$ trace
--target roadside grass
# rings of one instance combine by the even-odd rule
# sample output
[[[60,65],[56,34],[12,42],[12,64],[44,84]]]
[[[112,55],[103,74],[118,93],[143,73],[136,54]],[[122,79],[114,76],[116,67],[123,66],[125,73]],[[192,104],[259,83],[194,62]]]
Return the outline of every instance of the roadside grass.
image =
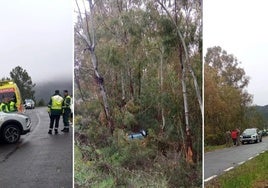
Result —
[[[223,145],[211,146],[207,145],[209,146],[204,146],[204,152],[208,152],[213,151],[220,149],[226,148],[226,145],[225,144]]]
[[[206,183],[205,184],[205,188],[254,188],[261,188],[268,187],[268,156],[268,152],[266,152],[261,154],[253,159],[228,172]]]

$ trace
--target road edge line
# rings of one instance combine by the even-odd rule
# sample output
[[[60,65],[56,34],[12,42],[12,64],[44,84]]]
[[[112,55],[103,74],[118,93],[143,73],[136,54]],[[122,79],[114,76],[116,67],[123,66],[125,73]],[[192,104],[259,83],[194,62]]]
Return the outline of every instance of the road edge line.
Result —
[[[214,175],[204,180],[204,182],[207,182],[215,178],[216,177],[218,176],[216,175]]]

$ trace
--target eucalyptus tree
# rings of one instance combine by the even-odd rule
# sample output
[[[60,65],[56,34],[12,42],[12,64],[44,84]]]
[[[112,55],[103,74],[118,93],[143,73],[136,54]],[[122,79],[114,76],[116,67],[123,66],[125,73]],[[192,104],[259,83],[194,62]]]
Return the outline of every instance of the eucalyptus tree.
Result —
[[[187,19],[180,8],[180,14],[171,13],[178,19],[175,26],[162,7],[162,10],[155,1],[150,0],[144,1],[140,0],[132,1],[115,1],[101,0],[94,3],[94,18],[95,38],[96,44],[94,52],[98,59],[98,71],[102,72],[102,76],[105,81],[106,96],[109,96],[107,102],[110,106],[111,111],[110,113],[113,118],[118,119],[115,115],[124,116],[125,110],[124,105],[134,102],[134,106],[140,109],[135,111],[134,114],[139,125],[162,130],[172,128],[166,125],[175,124],[180,125],[189,119],[182,120],[180,113],[183,109],[183,98],[180,96],[186,96],[186,84],[188,84],[188,93],[194,93],[196,87],[192,87],[197,81],[191,82],[188,74],[184,68],[185,76],[181,77],[183,75],[181,67],[187,67],[187,71],[191,73],[191,67],[197,64],[201,67],[201,61],[195,61],[196,54],[200,53],[198,44],[200,43],[200,25],[199,14],[194,14],[192,21],[189,16],[193,13],[188,10]],[[85,97],[88,92],[93,92],[92,84],[88,84],[95,80],[94,76],[90,78],[88,73],[94,73],[94,66],[87,66],[87,53],[90,49],[85,46],[83,36],[79,34],[75,37],[82,40],[76,40],[77,47],[75,49],[76,63],[75,72],[76,82],[81,96]],[[80,27],[87,28],[87,22],[92,30],[90,22],[84,20],[88,19],[84,15],[83,20],[76,25],[77,31],[83,31]],[[188,62],[182,66],[176,62],[186,62],[182,45],[185,41]],[[183,86],[184,90],[179,94],[175,91],[180,91],[177,81],[185,79]],[[178,25],[181,24],[179,30],[183,28],[183,43],[178,36]],[[187,101],[185,99],[185,115],[189,116]],[[196,108],[196,103],[191,102],[190,106],[191,110]],[[193,111],[191,116],[201,116],[199,112]],[[190,100],[197,97],[190,94]],[[193,123],[201,125],[200,120]],[[202,80],[200,76],[198,79],[200,85]],[[84,34],[88,32],[87,29],[83,29]],[[174,1],[170,1],[170,5],[174,5]],[[185,135],[179,130],[181,137]],[[144,123],[150,120],[152,118],[151,123]],[[183,61],[180,61],[179,57],[183,57]],[[183,128],[179,126],[173,130]],[[197,68],[201,72],[202,68]],[[177,78],[173,77],[177,73]],[[195,23],[199,25],[194,27]],[[186,123],[188,129],[189,123]],[[156,128],[154,124],[158,124]]]
[[[76,4],[78,9],[78,24],[76,24],[75,31],[75,35],[83,42],[84,46],[84,52],[89,52],[93,69],[95,79],[99,87],[103,103],[103,108],[105,113],[105,117],[107,121],[109,129],[110,129],[111,133],[113,133],[114,127],[112,119],[110,112],[109,105],[107,100],[107,96],[104,85],[104,80],[100,73],[98,69],[98,60],[96,55],[95,50],[97,43],[96,44],[95,22],[94,18],[95,12],[94,8],[95,6],[95,2],[91,0],[87,0],[87,5],[83,7],[85,9],[84,13],[85,15],[83,18],[82,13],[80,7],[77,0],[76,0]],[[86,8],[87,6],[88,10]]]
[[[217,132],[222,134],[229,130],[237,127],[241,127],[245,124],[247,108],[251,104],[252,100],[252,96],[245,90],[249,82],[249,78],[246,74],[243,68],[239,67],[240,62],[232,55],[221,49],[218,45],[217,47],[208,48],[205,58],[205,66],[204,70],[205,78],[205,108],[206,111],[205,116],[205,136],[210,135],[216,135]]]
[[[190,127],[189,122],[189,112],[187,90],[187,82],[188,78],[187,73],[188,72],[192,75],[195,88],[196,95],[199,105],[202,117],[203,111],[203,106],[200,89],[198,83],[197,78],[193,70],[191,65],[190,54],[199,53],[201,52],[201,43],[202,37],[201,32],[202,28],[201,13],[201,1],[169,1],[157,0],[157,2],[162,8],[172,24],[176,34],[177,48],[180,67],[180,71],[179,78],[181,80],[183,100],[184,100],[185,127],[187,137],[186,150],[186,156],[188,161],[192,163],[192,143],[190,129],[194,131],[194,127]],[[201,122],[199,128],[202,124]],[[201,58],[201,55],[198,56]]]

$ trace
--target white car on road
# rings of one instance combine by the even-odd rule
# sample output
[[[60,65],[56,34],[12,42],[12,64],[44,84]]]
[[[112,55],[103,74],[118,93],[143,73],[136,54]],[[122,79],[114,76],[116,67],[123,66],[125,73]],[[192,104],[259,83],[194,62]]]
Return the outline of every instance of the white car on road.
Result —
[[[246,128],[240,136],[240,140],[243,145],[245,142],[250,143],[255,143],[262,142],[262,135],[259,129],[257,128],[248,128],[247,130]]]
[[[0,112],[0,139],[7,143],[11,144],[15,143],[19,141],[21,135],[28,134],[26,133],[30,132],[31,126],[31,121],[30,117],[24,114],[20,113],[10,113]]]

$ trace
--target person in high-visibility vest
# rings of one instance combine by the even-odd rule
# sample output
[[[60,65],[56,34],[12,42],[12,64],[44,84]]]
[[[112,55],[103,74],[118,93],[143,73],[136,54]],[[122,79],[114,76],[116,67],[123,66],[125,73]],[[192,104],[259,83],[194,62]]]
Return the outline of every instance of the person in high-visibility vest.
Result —
[[[1,111],[6,112],[6,113],[10,112],[9,99],[10,98],[5,97],[0,105]]]
[[[14,112],[18,110],[17,109],[16,104],[14,99],[11,99],[9,102],[9,104],[10,112]]]
[[[49,129],[48,134],[52,134],[53,126],[54,128],[55,134],[58,134],[58,130],[60,117],[62,113],[62,111],[63,97],[60,95],[59,90],[56,90],[54,95],[52,96],[51,97],[48,106],[49,109],[48,110],[50,117],[50,125]],[[54,125],[54,121],[55,123],[55,128]]]
[[[64,95],[63,108],[62,106],[63,110],[63,117],[64,129],[60,130],[63,132],[69,132],[69,119],[71,111],[71,107],[70,109],[71,103],[71,98],[68,93],[68,90],[64,90]]]
[[[0,102],[0,110],[1,112],[4,104],[3,101],[3,98]]]

